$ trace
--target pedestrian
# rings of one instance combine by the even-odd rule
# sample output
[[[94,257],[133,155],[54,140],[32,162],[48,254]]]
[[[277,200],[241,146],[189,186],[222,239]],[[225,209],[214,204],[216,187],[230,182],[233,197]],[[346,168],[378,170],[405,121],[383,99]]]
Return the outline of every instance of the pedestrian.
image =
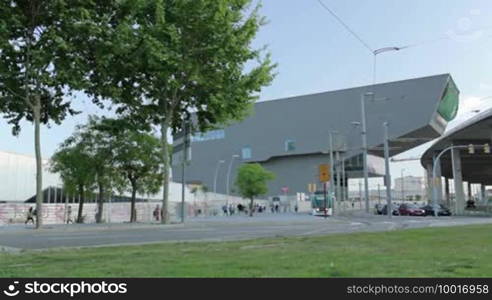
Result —
[[[153,212],[153,215],[156,221],[159,221],[160,209],[159,205],[157,205]]]
[[[67,209],[67,224],[72,223],[73,223],[72,216],[71,217],[72,211],[72,210],[71,206],[68,206]]]
[[[223,212],[224,216],[227,216],[228,214],[228,208],[226,204],[225,203],[222,207]]]
[[[27,212],[26,217],[26,219],[25,224],[26,224],[30,221],[34,224],[35,222],[33,216],[34,218],[34,214],[33,209],[34,208],[30,207]]]
[[[294,208],[296,214],[298,211],[298,205],[296,204]]]
[[[275,204],[275,212],[278,213],[279,213],[279,205],[277,204]]]

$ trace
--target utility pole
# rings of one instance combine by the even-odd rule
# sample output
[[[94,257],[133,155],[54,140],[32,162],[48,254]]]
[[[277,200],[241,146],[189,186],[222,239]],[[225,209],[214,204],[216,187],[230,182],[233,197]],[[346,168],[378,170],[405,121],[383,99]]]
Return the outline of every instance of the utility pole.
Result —
[[[337,201],[339,205],[341,196],[341,176],[340,167],[341,167],[340,160],[340,152],[337,151],[336,154],[336,196],[333,202]]]
[[[225,160],[219,160],[217,164],[214,176],[214,184],[213,189],[214,187],[214,193],[217,193],[217,180],[219,169],[221,164],[225,163]]]
[[[330,197],[333,193],[332,192],[334,185],[334,178],[333,174],[334,170],[334,166],[333,147],[333,132],[330,131],[329,134],[330,154]],[[333,202],[332,207],[332,215],[335,215],[335,211],[336,209],[334,201],[331,202]]]
[[[361,209],[362,207],[362,183],[359,179],[359,205]]]
[[[387,212],[388,218],[392,218],[392,209],[391,188],[391,177],[390,173],[389,154],[389,140],[388,129],[389,125],[388,121],[383,123],[384,135],[384,145],[385,167],[385,176],[386,188]]]
[[[239,158],[239,155],[235,154],[233,155],[232,155],[228,168],[228,170],[226,180],[226,194],[227,192],[226,205],[230,204],[229,203],[230,187],[230,176],[232,168],[232,165],[235,158]]]
[[[368,171],[368,160],[367,162],[368,156],[367,136],[366,119],[365,96],[368,95],[374,96],[374,93],[367,93],[361,95],[361,133],[362,139],[363,161],[364,186],[365,197],[366,213],[369,213],[369,200]]]
[[[341,200],[344,204],[345,202],[346,192],[345,187],[347,184],[345,176],[345,157],[346,156],[342,155],[341,160],[342,175],[342,185]]]

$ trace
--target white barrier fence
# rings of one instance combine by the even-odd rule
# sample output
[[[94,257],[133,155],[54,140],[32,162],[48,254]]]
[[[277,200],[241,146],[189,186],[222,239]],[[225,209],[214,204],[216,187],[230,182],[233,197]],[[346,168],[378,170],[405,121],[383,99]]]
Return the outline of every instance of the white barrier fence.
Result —
[[[207,216],[222,215],[222,206],[227,203],[235,206],[240,203],[245,206],[249,206],[249,200],[237,197],[211,193],[199,193],[189,197],[185,203],[185,217]],[[44,224],[61,224],[67,222],[67,213],[68,207],[72,208],[70,217],[73,221],[77,218],[79,203],[44,203],[42,212]],[[36,208],[34,203],[0,203],[0,225],[22,223],[26,221],[27,213],[30,207]],[[112,203],[106,202],[103,208],[103,222],[116,223],[128,222],[130,219],[130,211],[131,203],[127,202],[116,202]],[[162,202],[153,200],[146,202],[136,202],[137,222],[149,222],[156,221],[152,215],[157,206],[161,208]],[[84,223],[94,223],[97,210],[97,203],[84,203],[83,209]],[[173,201],[169,203],[169,212],[171,221],[178,221],[181,216],[181,203]],[[268,206],[268,202],[264,200],[254,200],[257,204]]]

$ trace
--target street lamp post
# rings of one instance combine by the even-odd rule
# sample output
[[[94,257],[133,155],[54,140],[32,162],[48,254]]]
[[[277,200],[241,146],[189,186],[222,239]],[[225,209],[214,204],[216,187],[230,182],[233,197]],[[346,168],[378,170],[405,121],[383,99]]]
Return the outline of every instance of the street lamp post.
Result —
[[[388,129],[389,125],[388,121],[383,123],[384,133],[384,145],[385,167],[386,188],[387,206],[387,212],[388,218],[392,218],[392,212],[391,185],[391,176],[390,172],[389,153],[389,140]]]
[[[335,201],[333,201],[333,196],[332,198],[333,193],[332,192],[334,188],[334,164],[333,149],[334,151],[333,142],[333,136],[334,132],[335,134],[338,132],[334,131],[330,131],[329,134],[330,154],[330,194],[332,201],[332,215],[335,215],[335,210],[336,208]]]
[[[214,178],[214,192],[216,195],[217,191],[217,180],[219,169],[221,164],[225,163],[225,160],[219,160],[216,167]]]
[[[375,100],[375,92],[374,87],[376,80],[376,71],[377,55],[387,52],[394,51],[399,51],[408,47],[384,47],[372,51],[374,59],[373,68],[373,81],[372,92],[366,93],[361,96],[361,133],[362,137],[363,159],[363,165],[365,202],[366,206],[366,213],[369,213],[369,194],[368,175],[367,154],[368,156],[367,141],[366,115],[365,100],[365,96],[372,96],[372,99]]]
[[[368,175],[368,165],[367,158],[368,154],[367,147],[368,149],[367,142],[367,137],[366,118],[365,97],[370,95],[374,96],[374,93],[367,93],[362,95],[361,96],[361,132],[362,140],[363,160],[363,164],[364,186],[364,195],[365,199],[366,213],[369,213],[369,196]]]
[[[239,155],[235,154],[233,155],[232,155],[228,168],[227,176],[226,181],[226,186],[227,198],[226,203],[228,206],[228,202],[230,193],[230,175],[232,167],[233,162],[235,158],[239,158]]]
[[[437,217],[438,215],[438,207],[437,198],[438,194],[437,187],[437,173],[436,175],[437,164],[440,160],[440,157],[446,152],[453,149],[464,149],[468,148],[468,146],[462,145],[455,145],[446,148],[443,150],[434,158],[432,172],[432,193],[434,216]],[[454,166],[454,158],[452,155],[452,162]]]

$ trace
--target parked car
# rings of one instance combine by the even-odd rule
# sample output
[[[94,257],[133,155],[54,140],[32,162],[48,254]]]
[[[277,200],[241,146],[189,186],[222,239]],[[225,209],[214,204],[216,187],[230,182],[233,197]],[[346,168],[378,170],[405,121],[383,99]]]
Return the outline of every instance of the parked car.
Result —
[[[403,215],[414,216],[425,216],[425,210],[420,208],[416,205],[411,203],[404,203],[400,205],[398,209],[400,215],[405,216]]]
[[[398,207],[395,205],[393,204],[391,205],[392,209],[392,215],[399,215]],[[381,211],[381,214],[386,215],[387,215],[387,205],[384,205],[384,206]]]
[[[374,210],[375,214],[380,215],[382,214],[383,205],[381,204],[376,204],[374,208]]]
[[[450,216],[451,214],[450,210],[446,207],[443,205],[439,205],[437,213],[438,213],[438,216]],[[434,209],[433,205],[427,205],[422,207],[422,208],[425,212],[425,215],[428,215],[433,216],[434,214]]]

